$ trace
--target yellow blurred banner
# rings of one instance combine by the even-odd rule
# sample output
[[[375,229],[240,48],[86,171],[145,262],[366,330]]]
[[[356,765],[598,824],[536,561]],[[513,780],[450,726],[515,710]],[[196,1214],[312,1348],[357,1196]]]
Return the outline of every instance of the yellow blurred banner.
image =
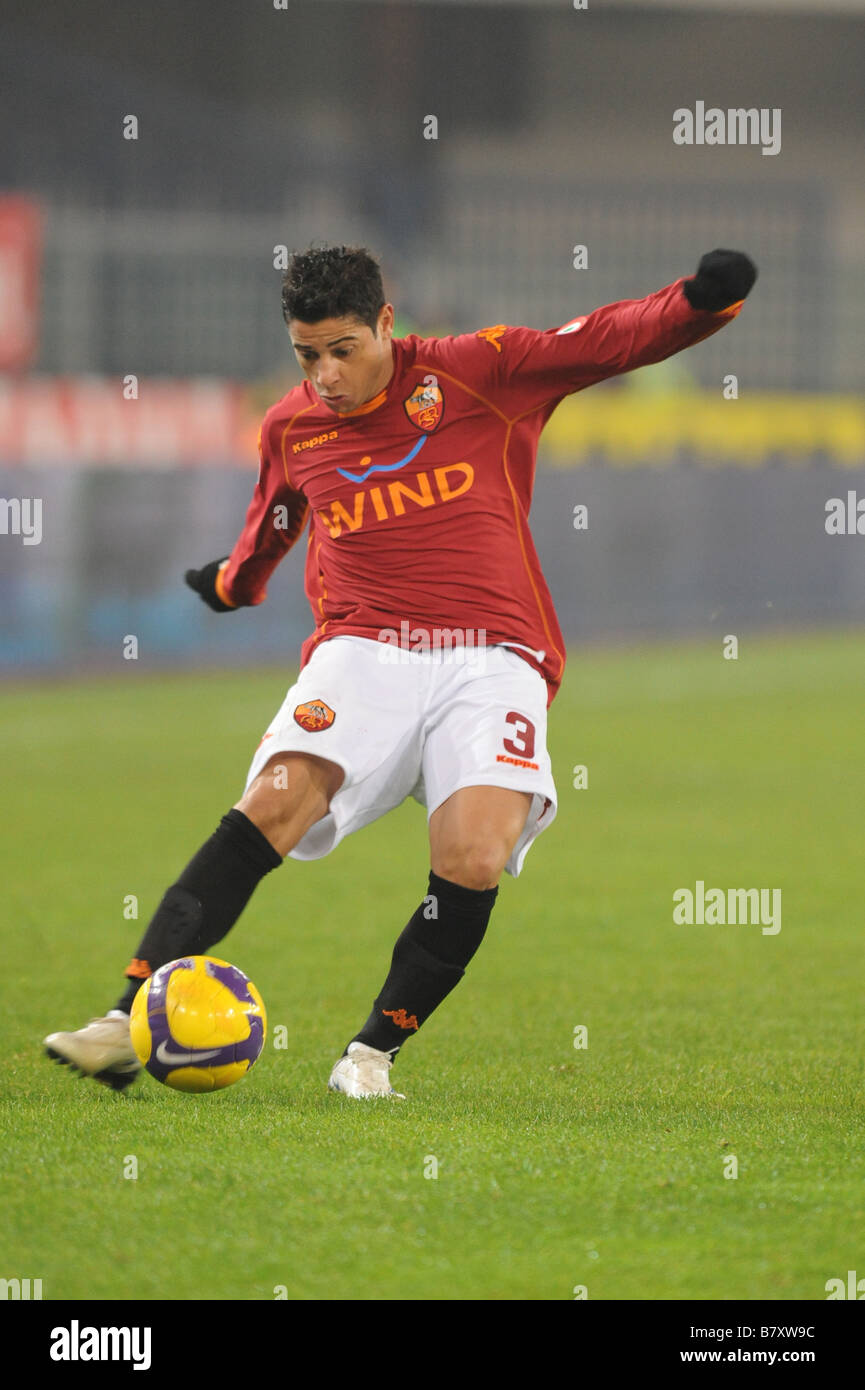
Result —
[[[685,454],[701,465],[759,467],[771,461],[794,465],[812,462],[815,455],[823,455],[829,463],[850,467],[865,465],[865,403],[856,396],[759,394],[726,400],[714,393],[694,392],[646,396],[625,388],[569,396],[554,412],[541,437],[542,460],[549,466],[566,469],[583,465],[602,454],[609,465],[629,467],[674,462]]]

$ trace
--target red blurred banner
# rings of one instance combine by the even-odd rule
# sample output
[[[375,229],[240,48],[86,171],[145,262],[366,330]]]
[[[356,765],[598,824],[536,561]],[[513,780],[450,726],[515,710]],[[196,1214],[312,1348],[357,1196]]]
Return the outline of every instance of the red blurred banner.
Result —
[[[39,287],[41,267],[41,218],[37,203],[24,197],[0,195],[0,371],[22,371],[29,367],[36,358],[39,336]]]
[[[260,413],[244,386],[218,378],[184,379],[78,377],[0,376],[0,462],[13,466],[122,467],[181,468],[217,464],[249,468],[258,467],[257,435]]]

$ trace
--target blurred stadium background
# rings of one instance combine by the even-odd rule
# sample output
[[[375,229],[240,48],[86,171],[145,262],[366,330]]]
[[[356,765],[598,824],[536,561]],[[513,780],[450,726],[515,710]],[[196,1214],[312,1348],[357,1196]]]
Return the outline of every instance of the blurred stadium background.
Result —
[[[449,3],[290,0],[286,9],[227,1],[137,4],[81,0],[74,6],[5,0],[0,34],[0,380],[0,668],[5,675],[120,666],[126,634],[138,635],[141,664],[293,662],[311,623],[302,589],[302,543],[274,577],[268,603],[240,618],[217,622],[182,585],[182,570],[228,552],[241,524],[256,472],[255,435],[263,410],[299,377],[282,323],[273,248],[358,240],[378,251],[403,332],[451,333],[504,321],[550,326],[613,299],[639,297],[694,269],[700,253],[720,244],[748,250],[761,268],[756,292],[736,325],[682,357],[574,397],[558,410],[544,438],[533,519],[535,535],[567,638],[621,638],[861,623],[865,585],[861,538],[826,536],[825,501],[865,487],[862,324],[865,313],[865,191],[861,176],[865,26],[860,1],[643,4]],[[758,147],[675,147],[671,113],[700,99],[708,105],[782,108],[782,151],[766,157]],[[25,545],[10,499],[42,499],[42,541]],[[573,531],[576,504],[589,506],[589,530]],[[724,375],[738,377],[739,400],[722,398]],[[573,247],[587,245],[588,268],[573,268]],[[425,116],[437,116],[438,139],[423,138]],[[138,139],[123,138],[128,116],[138,118]],[[137,400],[123,394],[130,375],[138,379]]]

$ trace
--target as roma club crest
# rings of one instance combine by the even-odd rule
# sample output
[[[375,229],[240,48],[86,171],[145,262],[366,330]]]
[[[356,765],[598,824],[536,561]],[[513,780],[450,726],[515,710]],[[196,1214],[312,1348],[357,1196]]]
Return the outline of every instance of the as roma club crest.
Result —
[[[417,387],[411,396],[403,402],[410,422],[425,433],[431,433],[439,424],[443,414],[444,406],[442,391],[438,385],[423,384]]]
[[[317,732],[330,727],[335,719],[335,712],[321,700],[315,700],[299,704],[294,711],[294,720],[305,730],[311,732]]]

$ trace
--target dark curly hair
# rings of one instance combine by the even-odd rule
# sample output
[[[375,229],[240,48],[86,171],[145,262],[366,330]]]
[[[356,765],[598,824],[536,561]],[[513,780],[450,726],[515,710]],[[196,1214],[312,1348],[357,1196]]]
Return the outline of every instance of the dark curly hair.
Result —
[[[282,284],[282,309],[286,325],[294,318],[310,324],[331,317],[355,316],[376,332],[379,313],[385,303],[380,267],[367,248],[339,246],[315,248],[292,254]]]

